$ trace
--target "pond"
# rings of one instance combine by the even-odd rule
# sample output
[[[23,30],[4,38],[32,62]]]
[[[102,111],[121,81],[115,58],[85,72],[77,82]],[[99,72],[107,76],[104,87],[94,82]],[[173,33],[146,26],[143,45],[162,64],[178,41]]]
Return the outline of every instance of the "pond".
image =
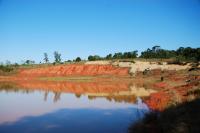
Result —
[[[81,133],[79,132],[88,133],[126,133],[130,124],[131,124],[144,116],[145,113],[149,111],[146,105],[139,96],[133,96],[133,90],[130,90],[130,85],[128,86],[127,91],[123,90],[122,93],[118,88],[113,88],[113,86],[108,86],[102,90],[101,89],[104,85],[98,85],[98,92],[94,87],[94,82],[92,87],[87,83],[86,87],[81,83],[85,88],[81,88],[79,83],[72,83],[75,84],[79,84],[79,91],[84,89],[85,93],[77,93],[74,87],[74,93],[70,91],[73,89],[68,86],[68,88],[62,86],[67,83],[59,82],[51,83],[55,88],[54,90],[48,88],[50,82],[46,83],[46,87],[42,85],[45,88],[41,88],[37,85],[43,83],[33,83],[25,82],[27,83],[9,84],[7,83],[0,86],[0,133],[17,133],[15,132],[24,133],[49,133],[53,132],[64,133],[68,132],[71,133]],[[92,92],[90,88],[96,90]],[[110,92],[112,89],[117,91]],[[59,86],[57,88],[54,86]]]

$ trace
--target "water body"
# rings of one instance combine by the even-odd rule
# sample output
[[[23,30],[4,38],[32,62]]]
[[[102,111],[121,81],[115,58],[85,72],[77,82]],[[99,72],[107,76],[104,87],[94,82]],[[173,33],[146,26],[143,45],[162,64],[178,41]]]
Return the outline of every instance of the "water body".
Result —
[[[60,133],[67,133],[65,132],[74,133],[126,133],[130,124],[137,120],[142,118],[147,111],[148,113],[148,108],[142,101],[138,96],[134,101],[127,102],[127,95],[123,102],[123,96],[117,99],[116,92],[114,98],[102,95],[92,96],[92,97],[85,94],[77,94],[62,92],[45,91],[41,88],[29,89],[8,87],[4,89],[1,86],[0,97],[0,133],[51,133],[55,132]],[[134,95],[128,95],[128,99],[133,99]]]

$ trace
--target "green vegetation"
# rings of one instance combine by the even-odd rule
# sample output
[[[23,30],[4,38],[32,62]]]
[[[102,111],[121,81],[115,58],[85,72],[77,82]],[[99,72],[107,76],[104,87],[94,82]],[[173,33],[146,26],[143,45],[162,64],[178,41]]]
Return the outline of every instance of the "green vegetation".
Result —
[[[0,75],[7,75],[14,74],[18,68],[18,64],[16,63],[12,65],[0,65]]]
[[[22,65],[30,65],[35,64],[35,61],[31,60],[26,60],[24,64]]]
[[[115,59],[127,59],[136,58],[138,54],[138,53],[137,49],[136,51],[128,52],[120,53],[122,52],[116,53],[114,54],[112,58]],[[110,55],[111,54],[107,55],[109,58]]]
[[[76,62],[80,62],[81,60],[80,56],[79,58],[78,56],[75,60]]]
[[[13,67],[9,66],[0,65],[0,71],[7,72],[9,72],[13,71]]]
[[[123,52],[125,53],[120,52],[113,54],[115,55],[109,54],[105,57],[101,57],[97,55],[91,56],[93,55],[88,56],[88,60],[91,61],[101,60],[105,60],[120,59],[129,59],[136,58],[138,54],[137,55],[138,51],[133,51],[131,52]]]
[[[90,55],[89,57],[88,55],[88,60],[90,61],[103,60],[103,59],[104,58],[97,55],[93,55],[95,56]]]
[[[55,63],[61,63],[61,54],[56,51],[54,53]]]
[[[111,53],[107,55],[104,57],[102,57],[98,55],[89,55],[88,58],[89,61],[108,60],[117,60],[125,62],[134,62],[133,59],[136,60],[148,61],[154,61],[158,62],[159,61],[167,61],[169,65],[170,64],[185,64],[182,62],[196,62],[200,61],[200,48],[196,48],[186,47],[187,48],[181,47],[176,50],[169,50],[163,49],[159,46],[153,46],[150,50],[150,48],[146,49],[148,50],[142,51],[140,56],[138,56],[138,52],[137,50],[129,52],[119,52],[112,54]],[[78,57],[72,61],[70,60],[69,60],[62,62],[61,55],[59,52],[55,51],[54,54],[55,61],[53,63],[49,63],[48,53],[44,53],[44,57],[43,59],[45,64],[51,65],[50,64],[54,65],[59,64],[69,64],[75,62],[85,62],[79,57]],[[27,60],[23,62],[21,66],[26,67],[30,67],[41,64],[41,65],[44,63],[40,62],[39,64],[34,63],[36,62],[32,60]],[[12,65],[10,61],[6,61],[6,64],[7,66]],[[3,69],[5,68],[0,68]]]
[[[200,48],[196,48],[186,47],[187,48],[181,47],[176,50],[169,50],[163,49],[159,46],[154,46],[150,49],[149,47],[147,50],[143,51],[139,57],[141,59],[173,59],[173,61],[169,63],[174,64],[178,64],[183,61],[196,61],[194,62],[200,61]],[[123,59],[134,59],[138,57],[138,52],[137,50],[130,52],[123,52],[125,53],[120,52],[113,54],[115,55],[109,54],[104,57],[101,57],[98,55],[91,56],[93,55],[88,56],[88,60],[90,61],[103,60]]]
[[[162,59],[166,59],[173,58],[174,59],[174,63],[182,61],[200,61],[200,48],[195,48],[187,47],[185,48],[181,47],[176,50],[167,50],[163,49],[159,46],[155,46],[153,47],[151,48],[153,49],[149,49],[149,48],[145,51],[141,52],[141,54],[140,58],[150,59],[155,58]]]
[[[47,63],[49,62],[48,55],[47,53],[44,53],[44,62]]]

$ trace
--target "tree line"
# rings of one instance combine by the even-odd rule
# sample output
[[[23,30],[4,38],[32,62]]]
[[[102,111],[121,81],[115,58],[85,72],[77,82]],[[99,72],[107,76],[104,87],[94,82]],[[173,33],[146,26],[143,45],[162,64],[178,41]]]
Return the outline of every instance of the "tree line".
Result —
[[[123,52],[125,53],[120,52],[113,54],[115,55],[109,54],[104,57],[101,57],[97,55],[91,56],[93,55],[88,56],[88,60],[91,61],[100,60],[104,60],[121,59],[130,59],[137,58],[154,59],[168,59],[172,58],[181,61],[200,61],[200,48],[193,48],[189,47],[183,48],[185,47],[180,47],[176,50],[169,50],[163,49],[159,46],[154,46],[151,48],[146,49],[148,50],[142,51],[140,56],[138,56],[138,52],[137,50],[130,52]]]
[[[182,61],[200,61],[200,48],[193,48],[189,47],[183,48],[185,47],[180,47],[176,50],[167,50],[163,49],[159,46],[155,46],[150,49],[149,48],[146,50],[142,52],[141,53],[140,58],[150,59],[155,58],[164,59],[168,59],[172,58]]]
[[[93,55],[88,56],[88,60],[90,61],[101,60],[105,60],[120,59],[127,59],[136,58],[138,56],[138,52],[136,49],[135,51],[127,52],[123,52],[125,53],[120,52],[113,54],[109,54],[104,57],[101,57],[97,55],[91,56]]]
[[[159,46],[154,46],[151,48],[149,48],[144,51],[142,51],[140,55],[138,55],[138,51],[136,50],[128,52],[119,52],[112,54],[111,53],[103,57],[102,57],[98,55],[89,55],[88,58],[89,61],[106,60],[125,59],[143,58],[146,59],[170,59],[172,58],[179,61],[196,61],[196,62],[200,61],[200,48],[182,47],[180,47],[176,50],[171,50],[163,49]],[[62,61],[61,54],[57,51],[56,50],[53,54],[54,56],[54,60],[53,64],[60,64],[64,63]],[[43,63],[50,63],[49,60],[48,54],[46,53],[44,53]],[[35,61],[31,60],[27,60],[21,65],[30,65],[35,64]],[[73,60],[68,60],[64,62],[79,62],[83,60],[79,57],[78,57]],[[11,64],[11,62],[10,61],[6,61],[6,65],[4,65],[5,66],[10,66],[10,65],[14,66],[18,66],[18,64],[17,63]],[[0,69],[5,70],[7,70],[3,66],[3,62],[2,64],[1,62],[0,67],[1,65]],[[40,64],[42,63],[41,61]]]

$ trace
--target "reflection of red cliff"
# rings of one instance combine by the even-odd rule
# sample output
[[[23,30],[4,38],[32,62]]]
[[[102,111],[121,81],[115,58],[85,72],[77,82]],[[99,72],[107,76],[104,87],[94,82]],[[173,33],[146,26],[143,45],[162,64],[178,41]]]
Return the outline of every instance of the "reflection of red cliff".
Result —
[[[160,111],[164,110],[167,106],[170,100],[170,98],[169,94],[166,93],[162,91],[161,91],[157,93],[152,93],[147,101],[144,102],[148,105],[149,108],[155,110]]]
[[[27,82],[23,81],[18,81],[17,83],[20,87],[30,89],[35,89],[48,91],[63,92],[80,94],[85,93],[111,93],[123,91],[127,91],[129,88],[129,83],[109,82],[72,82],[60,82],[42,81],[31,81]]]
[[[187,84],[174,87],[169,88],[169,86],[167,90],[162,90],[156,93],[152,93],[149,98],[149,99],[145,101],[146,103],[151,109],[159,111],[163,111],[168,105],[173,104],[169,102],[178,103],[187,101],[188,97],[189,97],[188,94],[189,90],[192,90],[194,88],[198,88],[199,84],[199,82],[198,81],[194,81],[192,82]],[[153,86],[157,86],[157,88],[162,88],[168,86],[166,83],[157,83]],[[193,95],[194,97],[194,94]]]
[[[72,64],[70,65],[66,65],[52,66],[40,68],[26,69],[20,71],[20,75],[24,75],[39,76],[59,76],[76,75],[118,75],[122,76],[124,75],[128,75],[129,68],[123,68],[117,67],[110,65],[86,65],[76,64]]]

